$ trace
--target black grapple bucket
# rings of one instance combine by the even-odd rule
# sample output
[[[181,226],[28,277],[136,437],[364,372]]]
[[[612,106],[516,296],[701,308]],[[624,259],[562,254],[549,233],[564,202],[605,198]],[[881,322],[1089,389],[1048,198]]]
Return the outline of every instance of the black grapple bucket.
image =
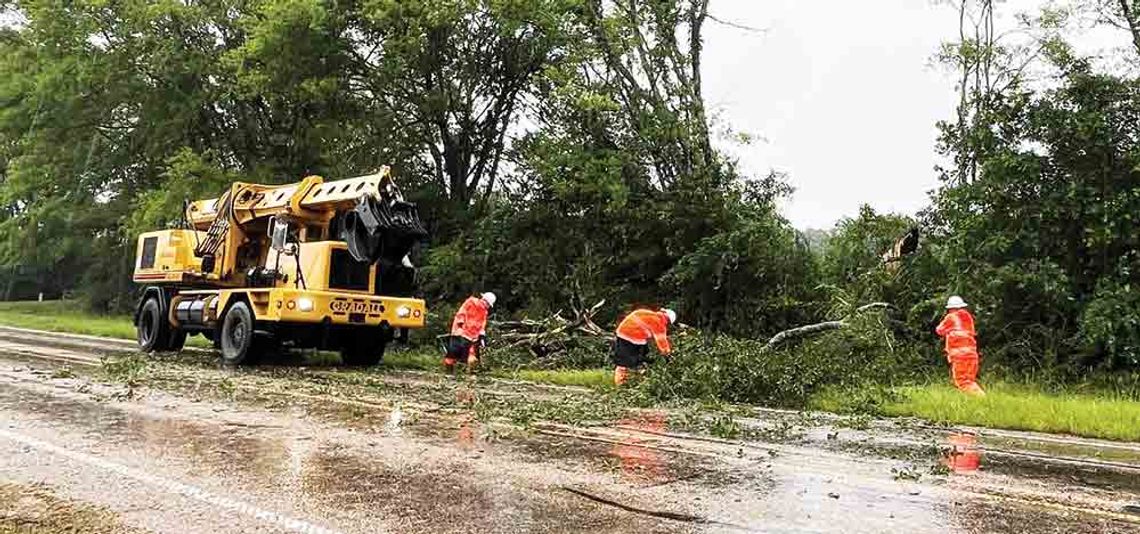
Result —
[[[344,216],[341,237],[347,244],[350,252],[357,261],[374,263],[382,259],[392,263],[399,263],[417,242],[426,238],[428,234],[419,217],[418,210],[414,204],[400,200],[379,201],[371,197],[362,197],[355,208]]]

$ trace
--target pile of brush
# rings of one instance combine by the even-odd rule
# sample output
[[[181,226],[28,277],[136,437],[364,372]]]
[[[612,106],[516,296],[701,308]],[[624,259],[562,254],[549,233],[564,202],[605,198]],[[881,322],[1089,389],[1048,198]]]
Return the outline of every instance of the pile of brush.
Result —
[[[605,354],[608,342],[612,334],[595,323],[594,316],[605,304],[604,299],[587,308],[581,304],[580,299],[574,298],[571,302],[570,310],[560,310],[542,319],[528,319],[494,322],[493,327],[496,349],[509,350],[525,349],[538,359],[550,359],[557,358],[569,352],[584,350],[601,355]]]

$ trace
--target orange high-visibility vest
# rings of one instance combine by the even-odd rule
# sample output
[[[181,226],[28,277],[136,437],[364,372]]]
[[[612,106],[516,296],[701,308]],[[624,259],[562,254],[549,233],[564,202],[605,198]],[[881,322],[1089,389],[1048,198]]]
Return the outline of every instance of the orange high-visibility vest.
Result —
[[[664,312],[654,311],[646,309],[639,309],[632,312],[621,321],[616,332],[617,337],[637,345],[646,345],[651,338],[654,340],[661,354],[668,354],[672,351],[667,335],[668,317]]]
[[[462,337],[470,341],[477,341],[481,335],[485,335],[485,328],[488,316],[489,306],[482,298],[473,296],[465,300],[454,317],[451,329],[451,335]]]
[[[965,308],[959,308],[948,312],[936,329],[937,335],[945,337],[945,351],[949,357],[977,357],[976,335],[973,316]]]

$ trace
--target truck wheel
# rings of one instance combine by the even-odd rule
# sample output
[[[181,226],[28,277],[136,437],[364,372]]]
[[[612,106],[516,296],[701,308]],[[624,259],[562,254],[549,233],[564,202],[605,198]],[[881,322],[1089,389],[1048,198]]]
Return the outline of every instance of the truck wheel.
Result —
[[[147,352],[163,351],[168,350],[168,344],[170,340],[170,325],[163,313],[158,299],[151,297],[145,301],[140,311],[136,327],[138,343],[142,351]]]
[[[382,339],[371,339],[365,335],[356,335],[341,350],[341,357],[344,364],[352,366],[374,366],[381,362],[386,346],[386,340]]]
[[[223,318],[221,332],[221,354],[224,363],[232,365],[250,364],[255,363],[257,353],[255,339],[253,314],[246,302],[237,302],[230,307]]]

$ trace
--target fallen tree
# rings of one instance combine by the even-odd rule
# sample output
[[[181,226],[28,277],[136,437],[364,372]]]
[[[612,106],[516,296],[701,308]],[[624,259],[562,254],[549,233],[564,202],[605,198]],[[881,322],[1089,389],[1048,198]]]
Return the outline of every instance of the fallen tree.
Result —
[[[602,344],[608,337],[608,333],[594,322],[594,316],[606,304],[604,299],[587,308],[582,306],[579,298],[572,299],[568,317],[561,310],[541,319],[526,319],[511,321],[492,322],[497,332],[496,337],[505,343],[504,348],[509,349],[525,348],[538,358],[550,357],[566,350],[570,347],[586,344]]]
[[[796,339],[816,333],[841,329],[847,327],[852,316],[872,310],[890,308],[891,304],[884,302],[875,302],[858,307],[851,316],[841,320],[817,323],[784,330],[776,334],[761,348],[761,352],[767,352],[790,340]]]

